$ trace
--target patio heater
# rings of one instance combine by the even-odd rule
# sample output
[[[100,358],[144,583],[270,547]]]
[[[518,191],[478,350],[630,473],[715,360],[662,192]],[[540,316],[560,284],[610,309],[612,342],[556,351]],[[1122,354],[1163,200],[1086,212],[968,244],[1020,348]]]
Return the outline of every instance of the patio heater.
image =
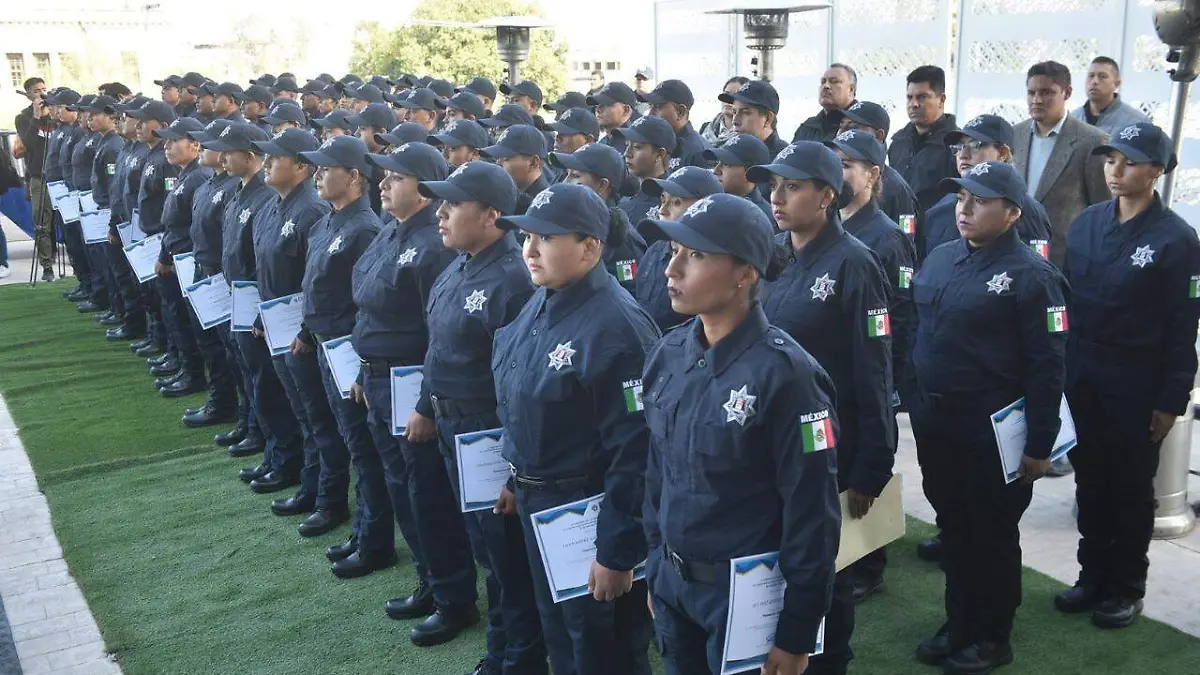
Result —
[[[757,53],[758,75],[763,81],[772,81],[774,77],[774,53],[785,46],[788,36],[790,14],[827,9],[833,6],[827,2],[800,5],[769,0],[753,0],[749,2],[739,3],[705,12],[709,14],[728,15],[741,15],[743,20],[743,30],[747,48]]]
[[[507,84],[514,87],[520,80],[520,64],[528,59],[531,47],[531,29],[544,27],[548,25],[537,17],[523,16],[504,16],[491,18],[474,25],[478,28],[494,28],[496,32],[498,57],[507,65]]]

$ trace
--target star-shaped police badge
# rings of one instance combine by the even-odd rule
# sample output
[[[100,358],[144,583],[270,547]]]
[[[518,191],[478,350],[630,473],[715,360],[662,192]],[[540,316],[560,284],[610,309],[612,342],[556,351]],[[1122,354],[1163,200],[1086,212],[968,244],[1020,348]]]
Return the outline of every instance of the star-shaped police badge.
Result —
[[[1139,246],[1131,256],[1132,264],[1142,269],[1147,265],[1153,263],[1154,259],[1155,251],[1148,246]]]
[[[967,173],[968,176],[972,176],[985,175],[989,173],[990,167],[988,162],[983,162],[972,167]]]
[[[286,238],[294,234],[295,228],[295,223],[291,220],[287,220],[284,224],[281,229],[281,236]]]
[[[245,225],[249,220],[251,215],[251,211],[249,208],[245,208],[239,213],[238,220],[240,224]]]
[[[465,298],[464,310],[470,314],[482,310],[484,304],[488,299],[483,290],[479,289],[473,291],[470,295]]]
[[[144,171],[144,176],[152,178],[155,172],[155,167],[152,163],[146,167]]]
[[[835,140],[841,142],[847,142],[853,139],[855,135],[853,130],[846,130],[836,135]]]
[[[560,370],[565,366],[572,366],[572,357],[577,353],[572,347],[572,340],[566,343],[561,343],[553,350],[548,354],[549,360],[548,367],[555,369],[556,371]]]
[[[415,258],[417,254],[417,250],[415,247],[411,247],[401,253],[397,260],[397,264],[401,266],[411,263]]]
[[[1131,125],[1124,128],[1119,134],[1119,138],[1122,140],[1130,140],[1140,136],[1140,129],[1135,125]]]
[[[812,299],[820,300],[824,302],[829,297],[835,294],[836,279],[831,279],[828,273],[827,273],[816,279],[813,285],[810,289],[812,293]]]
[[[1008,291],[1013,279],[1007,275],[1007,271],[1004,271],[999,274],[993,276],[991,280],[987,282],[987,292],[999,295],[1004,292]]]
[[[221,203],[223,199],[224,193],[223,191],[218,191],[213,194],[211,199],[211,203],[215,205]]]
[[[542,207],[549,204],[553,195],[548,190],[544,190],[536,195],[532,199],[528,210],[540,209]]]
[[[794,153],[796,149],[794,145],[789,145],[779,152],[775,159],[776,162],[780,161],[787,158]]]
[[[706,212],[713,201],[711,196],[706,196],[688,207],[683,215],[693,217],[697,215],[706,213]]]
[[[730,390],[729,400],[722,405],[726,413],[726,422],[736,422],[743,427],[747,419],[755,415],[754,405],[757,397],[747,393],[747,386],[743,385],[739,390]]]
[[[331,255],[336,253],[340,250],[343,239],[342,235],[338,235],[331,243],[327,249],[327,253]]]

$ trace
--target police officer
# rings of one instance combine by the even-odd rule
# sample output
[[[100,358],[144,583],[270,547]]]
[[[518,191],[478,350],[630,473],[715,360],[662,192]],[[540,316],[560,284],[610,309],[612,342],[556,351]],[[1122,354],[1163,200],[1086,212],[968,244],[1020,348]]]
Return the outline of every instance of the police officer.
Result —
[[[917,196],[923,210],[929,210],[942,196],[940,182],[943,178],[955,176],[955,158],[946,148],[945,137],[957,128],[955,116],[944,112],[946,83],[945,73],[939,66],[923,65],[910,72],[907,78],[906,107],[910,122],[894,134],[888,150],[889,164],[904,177]]]
[[[480,161],[467,164],[445,182],[424,182],[419,189],[429,198],[444,199],[438,213],[443,245],[461,252],[432,286],[427,315],[429,343],[423,370],[425,387],[417,406],[417,413],[436,422],[439,445],[456,496],[460,498],[455,439],[458,435],[500,429],[490,365],[494,333],[515,318],[534,290],[514,236],[497,225],[500,217],[514,211],[519,190],[501,168]],[[521,522],[516,515],[482,510],[464,514],[476,561],[485,572],[488,600],[487,654],[471,675],[496,675],[503,673],[546,675],[546,654]],[[418,604],[415,598],[388,604],[388,613],[395,618],[411,618]],[[481,385],[492,382],[491,390]]]
[[[869,247],[879,259],[889,284],[888,322],[892,337],[893,408],[898,409],[901,402],[914,315],[910,287],[916,264],[913,243],[879,207],[882,191],[882,172],[885,155],[884,146],[870,132],[847,129],[825,144],[835,151],[842,163],[844,183],[853,193],[853,198],[840,212],[844,229]],[[861,559],[854,564],[854,600],[859,603],[883,588],[883,571],[886,566],[886,549],[880,548]]]
[[[1021,561],[1019,521],[1032,497],[1032,483],[1047,472],[1051,449],[1059,428],[1067,323],[1059,313],[1065,304],[1066,284],[1055,267],[1022,244],[1014,228],[1027,187],[1016,170],[1002,161],[979,163],[960,179],[948,179],[948,188],[958,190],[958,221],[962,239],[939,246],[912,279],[917,316],[912,363],[918,389],[909,407],[926,494],[934,508],[942,534],[941,563],[946,579],[946,623],[917,649],[917,659],[953,674],[984,673],[1013,660],[1009,639],[1014,615],[1021,599]],[[991,422],[992,414],[1023,397],[1028,434],[1016,482],[1006,483]]]
[[[438,125],[438,108],[437,103],[439,98],[437,94],[428,88],[419,88],[411,91],[403,101],[403,106],[408,112],[406,121],[418,123],[426,128],[427,132],[432,132]]]
[[[1161,444],[1177,418],[1186,412],[1196,366],[1195,338],[1200,304],[1200,246],[1190,225],[1164,204],[1154,188],[1158,178],[1177,167],[1170,138],[1158,127],[1144,122],[1125,126],[1093,154],[1105,154],[1105,177],[1114,200],[1089,207],[1074,221],[1068,233],[1064,272],[1073,292],[1066,308],[1071,323],[1067,347],[1067,393],[1080,444],[1071,454],[1077,485],[1080,575],[1074,588],[1056,597],[1055,605],[1063,612],[1092,612],[1092,622],[1103,629],[1130,626],[1142,611],[1155,506],[1154,485]]]
[[[857,91],[857,74],[849,65],[833,62],[821,76],[818,91],[818,101],[822,109],[799,126],[793,137],[793,142],[804,140],[827,142],[831,140],[838,132],[844,111],[854,104]]]
[[[625,139],[611,133],[617,129],[626,128],[642,116],[636,109],[637,105],[636,95],[630,87],[622,82],[608,82],[598,92],[585,98],[587,105],[594,107],[599,126],[605,134],[600,142],[615,148],[618,152],[625,153]]]
[[[321,116],[327,115],[335,110],[339,109],[340,91],[336,84],[328,84],[320,93],[319,112]],[[318,118],[313,117],[314,121]]]
[[[318,119],[313,120],[314,124],[321,129],[321,140],[324,141],[336,136],[345,135],[353,135],[357,133],[357,126],[348,121],[352,114],[345,110],[339,108],[331,111],[323,117]]]
[[[727,626],[730,559],[777,550],[779,566],[787,584],[773,642],[762,673],[804,673],[831,595],[840,525],[834,448],[840,439],[833,382],[817,362],[781,329],[771,326],[755,298],[760,281],[779,273],[780,261],[773,261],[773,226],[758,208],[729,194],[708,196],[676,222],[661,220],[653,223],[673,249],[667,270],[674,310],[699,317],[668,333],[649,355],[642,378],[647,423],[651,432],[643,519],[649,550],[647,580],[667,673],[720,673]]]
[[[299,89],[300,99],[300,105],[305,114],[306,118],[309,123],[313,120],[318,118],[324,114],[321,110],[322,96],[322,92],[327,85],[321,81],[313,79],[309,81]]]
[[[566,112],[574,108],[588,108],[587,99],[586,95],[577,91],[567,91],[560,96],[554,103],[548,103],[542,106],[544,110],[555,114],[557,121]]]
[[[779,107],[779,95],[770,83],[760,80],[754,80],[743,84],[733,93],[724,92],[718,96],[719,101],[733,106],[733,128],[736,133],[750,134],[762,141],[767,147],[772,158],[788,146],[779,136],[777,132]],[[761,194],[766,202],[771,200],[770,184],[764,183],[758,186]]]
[[[847,493],[850,516],[857,519],[865,515],[892,475],[896,432],[892,402],[892,354],[888,284],[878,260],[868,247],[843,229],[837,209],[850,203],[841,163],[833,151],[814,141],[803,141],[783,149],[770,165],[750,169],[751,181],[772,183],[772,203],[781,233],[777,239],[790,249],[789,262],[778,280],[768,285],[762,307],[772,323],[786,331],[827,370],[837,388],[838,418],[841,424],[838,451],[839,489]],[[833,602],[827,620],[823,655],[814,657],[809,673],[844,673],[853,655],[850,640],[854,625],[853,570],[849,567],[836,575]]]
[[[139,107],[149,100],[145,97],[137,96],[115,106],[121,114],[118,124],[124,145],[116,157],[110,197],[111,213],[108,238],[108,256],[114,281],[121,296],[124,313],[119,321],[113,320],[101,324],[111,326],[105,336],[111,340],[140,340],[146,337],[146,315],[139,285],[124,254],[117,225],[130,222],[132,209],[136,202],[136,182],[140,177],[140,159],[149,149],[137,139],[137,120],[125,114],[127,110]]]
[[[508,83],[502,83],[499,88],[500,92],[507,96],[507,103],[518,105],[523,108],[532,116],[536,118],[542,105],[543,93],[537,83],[531,80],[524,80],[511,87]]]
[[[96,140],[90,173],[90,179],[92,198],[99,209],[111,209],[114,197],[117,157],[126,144],[117,130],[118,116],[118,103],[113,97],[98,95],[89,106],[89,126]],[[88,253],[94,270],[99,270],[98,276],[102,276],[108,299],[109,321],[123,320],[124,306],[123,298],[117,285],[113,266],[109,258],[109,248],[107,240],[87,245]],[[122,335],[118,337],[105,337],[110,340],[126,340],[126,336]]]
[[[924,213],[913,190],[896,170],[885,164],[881,166],[882,191],[878,204],[881,211],[894,221],[915,243],[918,232],[922,229]],[[860,130],[871,133],[885,148],[890,127],[890,116],[884,108],[876,103],[865,101],[856,101],[843,111],[839,132],[850,130]]]
[[[412,122],[403,122],[395,126],[389,131],[385,133],[376,133],[375,138],[376,146],[381,148],[388,147],[394,149],[409,143],[426,143],[429,136],[428,132],[422,125]]]
[[[98,96],[86,94],[75,107],[79,114],[80,125],[84,130],[83,134],[71,149],[70,164],[74,188],[84,192],[94,191],[93,174],[95,158],[104,134],[93,129],[91,119],[93,103]],[[91,272],[92,292],[90,299],[76,307],[80,313],[95,313],[100,317],[114,307],[108,278],[109,272],[103,247],[83,241],[81,222],[72,226],[80,230],[80,240],[83,245],[82,250],[88,261],[88,267]],[[110,153],[115,155],[116,149],[110,146]],[[110,97],[104,97],[108,101],[115,103]],[[107,184],[107,176],[102,176]],[[110,118],[107,125],[111,126]]]
[[[89,132],[86,127],[86,118],[80,113],[80,106],[88,104],[93,97],[80,95],[74,91],[68,90],[55,97],[58,120],[63,124],[64,133],[59,148],[58,164],[62,167],[64,184],[72,191],[81,191],[90,188],[90,170],[86,182],[79,182],[72,160],[77,146],[85,143]],[[69,259],[85,293],[74,296],[85,306],[92,304],[92,297],[103,292],[103,282],[95,279],[102,271],[92,269],[82,234],[81,223],[77,220],[63,224]]]
[[[350,111],[355,114],[360,113],[371,104],[381,104],[385,103],[383,92],[378,87],[368,84],[356,87],[348,86],[346,90],[349,99],[351,100]],[[385,128],[391,125],[389,123]]]
[[[524,108],[515,104],[504,104],[494,114],[486,118],[477,121],[486,128],[497,137],[505,129],[511,126],[520,124],[531,126],[536,126],[536,122],[533,116]]]
[[[696,166],[707,167],[703,152],[712,146],[696,132],[689,119],[690,112],[694,104],[693,94],[685,83],[676,79],[660,81],[650,93],[637,93],[638,100],[650,104],[649,115],[659,117],[668,122],[676,134],[676,144],[667,168],[671,172],[683,166]]]
[[[441,148],[444,157],[452,170],[481,158],[480,150],[490,145],[491,141],[487,132],[483,126],[476,121],[468,120],[456,120],[448,123],[444,129],[437,133],[428,136],[426,140],[430,145]]]
[[[361,139],[343,135],[325,141],[318,150],[299,154],[304,161],[317,167],[317,194],[334,209],[313,226],[302,287],[304,291],[304,322],[291,350],[296,356],[316,349],[328,400],[356,471],[359,508],[355,515],[354,534],[345,544],[327,549],[326,556],[334,563],[330,570],[341,579],[360,577],[395,564],[393,513],[377,451],[369,429],[366,409],[356,401],[343,399],[319,345],[335,337],[350,335],[354,327],[356,308],[353,301],[351,279],[354,266],[378,232],[381,222],[369,206],[367,148]],[[344,458],[330,458],[330,502],[342,508],[332,512],[344,521],[349,469]],[[423,576],[423,559],[418,540],[405,534],[419,576]]]
[[[75,132],[74,118],[77,114],[67,110],[67,106],[77,102],[80,98],[79,94],[67,88],[57,88],[47,92],[43,100],[45,105],[49,106],[52,127],[46,146],[46,153],[43,174],[46,183],[64,181],[69,172],[69,163],[63,164],[63,147],[71,141]],[[69,228],[66,227],[58,210],[54,208],[53,217],[54,227],[63,232],[68,255],[77,281],[75,288],[63,292],[63,298],[75,303],[85,300],[90,296],[90,280],[85,285],[86,269],[76,265],[76,241]]]
[[[380,102],[371,102],[359,112],[346,118],[346,122],[357,126],[357,136],[363,140],[369,152],[382,152],[387,140],[379,138],[378,134],[385,134],[395,125],[395,117],[387,104]],[[368,165],[368,196],[372,209],[378,214],[383,213],[380,194],[380,182],[382,178],[382,171],[376,170],[372,165]]]
[[[465,85],[460,88],[456,91],[472,93],[479,97],[483,104],[485,110],[486,116],[490,116],[495,102],[497,98],[497,90],[494,84],[488,78],[482,77],[474,77]]]
[[[562,111],[555,122],[550,124],[549,128],[556,132],[555,141],[555,152],[569,154],[590,143],[595,143],[598,139],[600,131],[596,116],[585,107],[580,106]]]
[[[734,133],[721,147],[706,149],[703,154],[706,162],[714,164],[713,173],[720,183],[724,192],[747,199],[759,207],[774,225],[773,209],[755,184],[748,179],[746,174],[750,167],[768,164],[772,158],[766,144],[751,134]]]
[[[269,136],[272,132],[272,125],[264,120],[273,101],[275,100],[271,89],[261,84],[252,84],[243,91],[237,98],[241,112],[248,122],[263,129]]]
[[[216,114],[214,101],[215,95],[215,83],[211,86],[206,78],[197,84],[190,82],[186,90],[194,99],[196,110],[192,115],[206,125],[221,116]]]
[[[454,120],[477,120],[486,117],[486,112],[482,100],[475,94],[466,91],[462,91],[449,98],[440,98],[436,103],[439,109],[443,110],[444,120],[447,124]]]
[[[198,99],[196,94],[193,89],[204,84],[208,80],[202,75],[194,71],[186,73],[180,78],[179,95],[179,102],[176,112],[177,116],[191,116],[195,117],[198,110]]]
[[[240,358],[251,414],[257,421],[265,442],[262,461],[258,466],[241,471],[238,476],[256,493],[269,494],[299,484],[303,453],[300,429],[275,370],[267,345],[249,331],[238,331],[231,334],[235,354]],[[269,204],[278,198],[276,193],[266,184],[262,170],[263,154],[253,143],[270,138],[260,128],[248,123],[233,123],[214,140],[206,142],[203,147],[221,152],[228,171],[241,179],[241,187],[225,209],[222,239],[222,269],[225,281],[231,285],[236,281],[258,282],[258,269],[254,246],[254,233],[260,220],[267,215]]]
[[[636,266],[636,282],[634,296],[663,332],[684,322],[689,318],[673,311],[668,288],[666,271],[672,256],[670,240],[659,237],[648,246]],[[676,221],[696,202],[708,196],[722,192],[722,185],[710,171],[697,167],[685,167],[675,171],[665,179],[645,179],[642,184],[642,190],[646,195],[660,198],[656,221]]]
[[[639,188],[642,181],[652,178],[664,178],[668,173],[671,153],[675,151],[676,135],[670,124],[660,118],[647,116],[634,121],[629,127],[611,130],[610,135],[623,141],[625,161],[630,177],[638,182]],[[645,194],[639,189],[637,193],[622,199],[620,205],[631,222],[639,222],[644,219],[656,217],[652,212],[659,205],[659,199]]]
[[[513,180],[520,191],[516,208],[516,214],[524,214],[535,196],[550,186],[542,171],[548,156],[544,135],[531,125],[515,125],[505,129],[495,144],[481,149],[481,155],[494,160]]]
[[[267,85],[276,98],[275,100],[290,100],[294,101],[300,97],[301,89],[298,85],[295,77],[285,74],[277,78],[273,84]]]
[[[285,101],[276,102],[265,115],[259,121],[267,125],[266,130],[271,134],[277,134],[287,129],[294,128],[302,129],[311,135],[307,114],[299,106]]]
[[[544,568],[531,564],[537,601],[553,672],[560,673],[624,673],[648,675],[650,667],[647,651],[650,629],[644,581],[633,582],[633,569],[647,557],[641,514],[648,432],[637,395],[645,356],[659,335],[651,319],[602,267],[602,248],[624,237],[619,227],[610,231],[609,209],[594,192],[582,186],[557,184],[541,194],[526,214],[501,221],[527,232],[523,253],[533,281],[539,288],[514,321],[496,334],[492,366],[504,435],[503,455],[514,468],[514,477],[497,502],[497,511],[520,513],[530,560],[540,560],[530,517],[532,513],[604,493],[596,536],[596,557],[590,569],[589,595],[555,604]]]
[[[945,139],[956,158],[959,173],[964,176],[973,166],[984,161],[1001,161],[1012,164],[1013,128],[1007,121],[996,115],[986,114],[975,117],[965,124],[963,129],[946,134]],[[941,244],[959,239],[955,211],[957,200],[953,194],[945,196],[927,212],[917,241],[919,256],[922,260]],[[1044,208],[1032,197],[1027,196],[1019,202],[1021,214],[1015,227],[1018,236],[1043,257],[1049,258],[1050,227]]]
[[[153,82],[161,87],[161,94],[160,99],[172,107],[176,113],[177,117],[187,117],[192,115],[195,111],[194,101],[190,103],[186,102],[183,95],[188,83],[179,75],[170,75],[162,80],[157,80]]]
[[[207,86],[209,92],[213,94],[213,108],[215,116],[234,122],[246,122],[247,120],[240,110],[240,102],[244,96],[244,92],[241,86],[232,82],[225,82],[218,84],[211,83]]]

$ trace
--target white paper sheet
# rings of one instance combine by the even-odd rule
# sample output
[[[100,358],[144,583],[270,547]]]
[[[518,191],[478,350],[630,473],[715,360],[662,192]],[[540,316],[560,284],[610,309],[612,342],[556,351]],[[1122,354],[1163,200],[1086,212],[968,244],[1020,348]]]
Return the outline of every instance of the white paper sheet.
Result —
[[[588,595],[588,580],[592,564],[595,560],[597,523],[605,495],[601,494],[556,507],[530,514],[540,554],[552,595],[556,603]],[[645,562],[634,568],[634,581],[645,578]]]
[[[463,513],[491,509],[499,497],[502,488],[512,475],[511,466],[502,456],[503,428],[499,428],[455,435],[455,452],[458,470],[460,506]]]
[[[258,306],[268,347],[273,356],[285,353],[289,350],[302,325],[304,301],[302,292],[263,302]]]
[[[161,252],[163,233],[155,235],[128,245],[124,247],[125,254],[135,275],[140,283],[144,283],[156,277],[154,266]]]
[[[187,287],[194,283],[196,266],[194,252],[188,252],[186,253],[172,255],[173,264],[176,276],[182,293],[185,298],[188,294]]]
[[[423,369],[420,365],[419,366],[393,367],[391,371],[392,417],[393,435],[400,436],[405,434],[408,420],[415,409],[420,396],[421,387],[423,382]]]
[[[773,646],[779,615],[783,606],[786,584],[778,564],[778,551],[736,558],[730,561],[730,592],[726,634],[721,671],[722,675],[760,670]],[[825,624],[823,620],[818,628],[814,655],[822,653]]]
[[[64,181],[50,181],[46,186],[49,197],[56,210],[57,208],[57,202],[68,194],[69,190]]]
[[[81,213],[88,213],[98,211],[98,206],[94,199],[91,190],[88,191],[81,191],[79,194],[80,207]]]
[[[357,379],[361,365],[360,359],[354,348],[349,336],[344,336],[326,341],[321,347],[325,354],[326,362],[343,399],[350,399],[350,387]]]
[[[111,209],[101,209],[97,211],[82,213],[80,218],[83,237],[86,244],[95,244],[106,243],[108,239],[108,226],[111,216]]]
[[[259,294],[257,282],[244,280],[232,281],[232,299],[231,332],[251,332],[253,326],[259,315],[259,307],[262,302]]]
[[[991,419],[1006,483],[1011,483],[1018,479],[1021,459],[1024,455],[1027,436],[1027,429],[1025,417],[1025,398],[1022,398],[992,414]],[[1067,454],[1077,443],[1075,427],[1065,395],[1060,402],[1060,428],[1052,449],[1050,460],[1056,460]]]
[[[188,299],[192,306],[202,327],[206,330],[230,320],[231,310],[231,296],[229,287],[222,273],[217,274],[187,286]]]
[[[70,191],[55,203],[55,208],[59,211],[64,223],[70,223],[79,221],[81,213],[79,195],[78,191]]]

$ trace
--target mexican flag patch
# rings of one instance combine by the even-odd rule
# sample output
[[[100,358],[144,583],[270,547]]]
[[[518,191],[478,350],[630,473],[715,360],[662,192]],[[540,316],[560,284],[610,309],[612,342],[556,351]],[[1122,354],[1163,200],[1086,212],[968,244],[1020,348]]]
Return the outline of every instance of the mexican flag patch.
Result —
[[[637,267],[637,260],[625,260],[623,261],[618,261],[615,266],[617,279],[622,282],[633,281],[636,275]]]
[[[1189,298],[1200,298],[1200,275],[1196,276],[1191,276],[1189,284]]]
[[[115,171],[116,165],[113,163],[108,163],[106,166],[106,174],[110,176],[115,175]]]
[[[1039,240],[1030,240],[1029,245],[1030,248],[1044,259],[1049,259],[1050,252],[1049,247],[1049,241],[1037,239]]]
[[[901,230],[911,237],[916,237],[916,222],[915,215],[910,214],[900,215],[898,224]]]
[[[815,413],[800,415],[800,427],[804,454],[826,450],[835,447],[835,440],[831,421],[828,410]]]
[[[177,178],[173,177],[165,177],[164,180],[164,187],[167,192],[173,191],[175,187]]]
[[[867,332],[869,337],[880,337],[890,335],[890,321],[887,308],[882,309],[877,309],[868,311],[867,322]]]
[[[912,278],[914,274],[913,268],[901,266],[898,272],[898,288],[903,289],[907,289],[911,287]]]
[[[1068,321],[1066,307],[1064,306],[1047,307],[1047,331],[1050,333],[1061,333],[1068,331]]]
[[[642,381],[639,379],[623,382],[625,404],[628,412],[638,412],[644,410],[643,393]]]

